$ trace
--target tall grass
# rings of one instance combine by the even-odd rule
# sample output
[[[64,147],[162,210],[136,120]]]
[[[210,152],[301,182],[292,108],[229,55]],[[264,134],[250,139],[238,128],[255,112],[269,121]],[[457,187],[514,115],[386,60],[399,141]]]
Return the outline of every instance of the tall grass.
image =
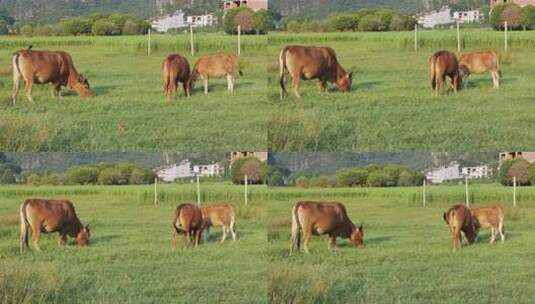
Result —
[[[29,265],[21,262],[10,261],[9,263],[0,263],[0,302],[6,304],[39,303],[55,302],[63,282],[56,267],[49,263],[33,264]]]

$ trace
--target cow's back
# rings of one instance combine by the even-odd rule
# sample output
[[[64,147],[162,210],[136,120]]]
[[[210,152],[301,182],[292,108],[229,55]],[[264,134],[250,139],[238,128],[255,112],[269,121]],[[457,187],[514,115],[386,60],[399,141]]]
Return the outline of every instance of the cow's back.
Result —
[[[210,55],[202,57],[198,60],[194,68],[198,73],[204,77],[206,76],[213,77],[220,77],[224,76],[228,74],[235,74],[238,67],[238,56],[231,54],[226,54],[222,55]]]
[[[471,73],[481,73],[485,72],[489,70],[497,70],[499,67],[499,58],[498,54],[494,51],[482,51],[478,52],[474,52],[468,53],[462,55],[459,60],[459,64],[468,67]]]
[[[337,63],[336,53],[332,48],[326,47],[304,46],[293,45],[286,48],[286,52],[290,55],[289,65],[293,65],[302,66],[308,70],[314,71],[317,73],[327,73],[331,69],[336,68]]]
[[[204,218],[209,218],[210,222],[214,225],[219,226],[226,225],[230,225],[235,215],[234,208],[230,205],[225,204],[223,205],[214,205],[202,208]]]
[[[190,75],[190,67],[189,63],[186,58],[178,54],[171,54],[165,59],[163,63],[164,77],[174,77],[183,82],[189,79]]]
[[[326,232],[337,229],[338,226],[343,225],[348,221],[347,213],[343,204],[336,202],[324,202],[304,201],[296,203],[296,207],[299,214],[304,220],[318,228],[322,232]]]
[[[479,226],[483,228],[494,228],[498,226],[503,219],[504,214],[502,207],[483,207],[479,208],[474,208],[470,209],[472,214],[476,219]]]

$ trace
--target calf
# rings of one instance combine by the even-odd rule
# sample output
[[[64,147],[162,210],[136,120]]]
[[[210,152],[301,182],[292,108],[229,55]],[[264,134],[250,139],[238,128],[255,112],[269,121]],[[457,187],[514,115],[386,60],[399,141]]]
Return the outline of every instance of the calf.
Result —
[[[178,96],[178,83],[181,82],[183,83],[183,88],[185,95],[189,97],[191,94],[192,86],[190,66],[187,59],[178,54],[171,54],[163,61],[162,68],[163,72],[162,77],[164,85],[164,91],[168,101],[171,99],[173,92]]]
[[[448,224],[452,241],[453,251],[460,249],[462,240],[462,234],[463,232],[469,244],[471,244],[475,241],[477,233],[476,230],[475,222],[469,209],[464,206],[459,204],[452,207],[446,211],[443,215],[444,221]]]
[[[27,49],[21,50],[13,54],[13,104],[15,104],[19,88],[20,80],[24,79],[26,86],[26,96],[29,101],[33,102],[32,94],[33,84],[52,83],[52,96],[61,96],[61,87],[66,86],[77,91],[78,95],[82,97],[87,97],[93,95],[89,83],[82,75],[78,73],[74,65],[72,58],[67,52],[59,51],[37,51],[31,50],[31,46]]]
[[[447,76],[451,79],[451,83],[455,93],[456,92],[461,89],[462,83],[462,78],[460,73],[458,61],[456,55],[450,52],[446,51],[439,51],[429,58],[430,69],[431,83],[434,95],[438,96],[443,87]]]
[[[27,199],[20,207],[20,253],[22,254],[28,246],[28,228],[31,228],[34,247],[39,251],[41,250],[38,243],[40,239],[40,234],[58,232],[58,243],[61,247],[66,245],[66,235],[75,238],[79,246],[84,247],[89,245],[90,233],[89,227],[82,225],[76,214],[74,206],[70,201],[66,200]]]
[[[291,239],[290,256],[295,248],[300,249],[301,237],[301,233],[304,240],[304,251],[309,254],[308,244],[312,235],[321,235],[328,234],[330,239],[329,247],[332,251],[336,248],[336,237],[349,238],[354,247],[363,246],[364,242],[363,226],[356,227],[348,217],[344,204],[337,202],[327,203],[321,202],[304,201],[296,203],[292,211],[292,222]]]
[[[291,75],[293,80],[292,84],[296,97],[300,98],[299,88],[301,79],[308,80],[319,79],[319,89],[321,94],[326,91],[327,82],[334,82],[342,92],[351,92],[353,73],[347,73],[344,69],[338,62],[336,54],[332,48],[326,47],[318,47],[296,46],[286,46],[281,52],[279,57],[280,69],[281,100],[286,94],[285,81],[287,74]]]
[[[214,55],[204,56],[197,60],[192,73],[192,81],[194,82],[199,79],[203,80],[205,94],[208,94],[208,82],[210,78],[219,78],[226,77],[228,90],[230,93],[234,92],[235,78],[237,72],[241,77],[243,74],[239,67],[239,58],[237,55],[229,54],[223,55]]]
[[[498,234],[500,234],[500,236],[502,243],[505,241],[504,228],[504,213],[502,207],[483,207],[479,208],[474,208],[470,209],[474,222],[475,222],[476,234],[478,233],[480,228],[491,228],[491,236],[490,243],[494,243]]]
[[[173,246],[176,247],[177,243],[177,235],[183,232],[184,236],[184,240],[186,244],[198,246],[200,242],[201,235],[203,230],[203,221],[201,209],[192,204],[186,203],[185,204],[181,204],[176,207],[172,224],[173,230]]]
[[[482,51],[480,52],[476,52],[466,53],[461,56],[459,60],[459,67],[462,78],[465,79],[472,74],[478,74],[486,72],[490,72],[492,77],[493,83],[493,88],[499,88],[500,84],[500,79],[502,75],[499,62],[499,58],[498,54],[494,51]]]
[[[205,229],[209,233],[210,226],[220,226],[222,229],[222,237],[221,242],[225,241],[228,233],[231,234],[234,241],[236,240],[236,235],[235,212],[233,206],[226,204],[219,205],[213,205],[201,208],[204,224]]]

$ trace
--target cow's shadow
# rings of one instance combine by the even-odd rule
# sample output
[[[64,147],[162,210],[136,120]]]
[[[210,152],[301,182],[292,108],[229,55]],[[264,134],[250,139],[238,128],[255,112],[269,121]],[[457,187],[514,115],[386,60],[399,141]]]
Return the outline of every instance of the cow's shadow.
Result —
[[[90,244],[106,243],[110,241],[119,237],[119,235],[103,235],[105,236],[101,236],[91,237],[90,242]]]
[[[227,91],[227,84],[226,82],[224,83],[209,83],[208,88],[209,89],[209,93],[212,93],[222,91]],[[253,87],[254,83],[250,81],[245,81],[241,82],[237,80],[234,86],[234,93],[239,90],[242,90],[248,87]],[[192,91],[193,94],[198,93],[203,93],[204,95],[204,86],[201,82],[197,82]]]
[[[92,90],[95,96],[99,96],[108,94],[111,91],[117,88],[116,86],[100,86],[92,88]]]

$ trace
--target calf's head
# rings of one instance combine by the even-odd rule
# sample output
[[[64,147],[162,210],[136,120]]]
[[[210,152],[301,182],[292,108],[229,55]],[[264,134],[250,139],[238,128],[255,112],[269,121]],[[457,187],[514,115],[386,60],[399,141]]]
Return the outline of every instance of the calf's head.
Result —
[[[358,227],[354,227],[353,231],[351,232],[350,239],[354,247],[363,247],[364,245],[364,237],[363,226],[361,225]]]
[[[89,97],[93,95],[93,93],[91,90],[90,85],[88,81],[84,76],[80,74],[75,81],[72,86],[74,90],[76,90],[79,96],[82,97]]]
[[[347,93],[351,91],[352,83],[353,73],[347,73],[341,77],[337,79],[336,84],[338,87],[340,91]]]
[[[79,246],[84,247],[88,246],[89,245],[90,235],[89,225],[85,225],[80,231],[76,237],[76,240]]]

